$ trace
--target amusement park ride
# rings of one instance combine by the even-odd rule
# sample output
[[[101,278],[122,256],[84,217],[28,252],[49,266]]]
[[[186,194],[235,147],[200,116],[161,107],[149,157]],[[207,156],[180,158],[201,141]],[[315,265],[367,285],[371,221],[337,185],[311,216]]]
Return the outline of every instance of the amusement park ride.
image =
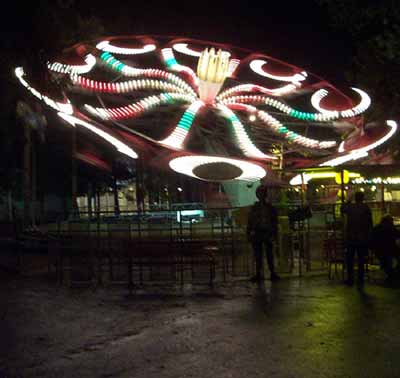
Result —
[[[85,129],[86,133],[79,136],[99,138],[111,144],[116,150],[132,159],[140,158],[162,169],[171,169],[179,173],[203,180],[221,182],[236,180],[255,181],[263,178],[274,163],[284,167],[301,167],[296,162],[311,160],[313,166],[337,166],[367,157],[368,152],[388,140],[396,132],[397,124],[390,120],[371,126],[364,123],[363,114],[372,103],[368,94],[357,88],[341,91],[328,82],[302,69],[265,55],[227,45],[184,38],[141,36],[122,36],[77,44],[47,64],[49,83],[37,83],[22,66],[15,69],[15,73],[20,82],[31,94],[54,110],[63,121],[75,127]]]

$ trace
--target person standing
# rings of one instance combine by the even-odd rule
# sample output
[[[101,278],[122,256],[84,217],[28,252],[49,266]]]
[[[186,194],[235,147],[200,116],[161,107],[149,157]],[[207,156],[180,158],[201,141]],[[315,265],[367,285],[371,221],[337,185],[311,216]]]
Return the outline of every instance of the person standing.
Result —
[[[397,242],[400,238],[400,231],[395,227],[393,218],[389,213],[382,217],[382,218],[380,223],[374,227],[371,234],[370,247],[377,257],[383,270],[386,274],[386,283],[391,284],[398,279],[399,274],[399,266],[400,250]],[[392,263],[395,258],[397,261],[396,269],[395,270]]]
[[[277,210],[267,199],[267,188],[263,186],[259,186],[256,191],[256,195],[259,201],[254,204],[251,209],[249,214],[247,226],[247,239],[251,242],[254,254],[256,266],[256,275],[250,279],[254,282],[256,282],[264,280],[263,255],[263,249],[265,249],[271,280],[276,280],[280,277],[276,274],[274,265],[273,242],[276,238],[277,234],[278,224]]]
[[[346,231],[346,261],[348,276],[346,283],[349,285],[353,285],[354,279],[354,262],[355,256],[357,253],[358,267],[358,284],[363,286],[364,280],[364,267],[365,259],[368,254],[368,244],[373,225],[372,220],[372,215],[370,209],[367,204],[364,203],[364,192],[355,192],[355,203],[348,202],[342,206],[342,213],[347,216]]]

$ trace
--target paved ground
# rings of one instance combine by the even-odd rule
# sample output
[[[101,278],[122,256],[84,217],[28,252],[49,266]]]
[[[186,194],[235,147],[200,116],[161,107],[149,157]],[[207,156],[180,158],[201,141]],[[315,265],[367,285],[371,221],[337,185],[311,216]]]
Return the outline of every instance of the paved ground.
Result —
[[[161,294],[143,293],[134,297],[127,297],[125,289],[113,288],[99,290],[58,288],[41,278],[15,278],[0,272],[0,377],[104,377],[158,378],[163,377],[230,377],[234,378],[255,377],[326,377],[394,378],[400,376],[400,289],[384,288],[375,283],[367,284],[364,292],[329,281],[325,277],[282,280],[274,285],[266,280],[265,286],[258,288],[244,281],[218,287],[215,291],[188,289],[182,293],[171,291]]]

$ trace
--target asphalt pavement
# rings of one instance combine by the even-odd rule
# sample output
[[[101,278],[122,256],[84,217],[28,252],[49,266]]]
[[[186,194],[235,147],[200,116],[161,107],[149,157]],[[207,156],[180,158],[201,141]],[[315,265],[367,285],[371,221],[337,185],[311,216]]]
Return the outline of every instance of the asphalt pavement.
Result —
[[[41,276],[21,277],[0,271],[0,378],[21,377],[80,377],[124,377],[147,378],[174,377],[229,378],[260,377],[310,378],[317,377],[388,378],[400,377],[400,289],[384,287],[380,282],[367,282],[363,290],[345,286],[338,281],[329,281],[326,276],[307,278],[287,278],[275,283],[267,281],[260,286],[241,280],[218,285],[213,290],[203,287],[186,287],[182,290],[172,287],[149,287],[129,297],[125,288],[113,287],[99,289],[58,287]]]

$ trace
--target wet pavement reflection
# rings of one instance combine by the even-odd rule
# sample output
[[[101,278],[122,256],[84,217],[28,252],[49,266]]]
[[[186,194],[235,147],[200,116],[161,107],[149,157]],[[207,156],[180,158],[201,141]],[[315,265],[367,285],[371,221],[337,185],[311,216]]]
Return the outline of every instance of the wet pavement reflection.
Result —
[[[400,333],[399,329],[400,289],[384,287],[374,282],[368,282],[363,290],[345,286],[337,281],[330,281],[325,277],[283,279],[277,282],[266,281],[258,285],[242,280],[217,285],[215,289],[187,286],[183,289],[172,287],[148,287],[129,297],[125,288],[112,287],[94,291],[88,288],[72,289],[56,286],[39,277],[19,278],[9,276],[0,280],[1,319],[0,328],[0,377],[235,377],[400,377]]]

